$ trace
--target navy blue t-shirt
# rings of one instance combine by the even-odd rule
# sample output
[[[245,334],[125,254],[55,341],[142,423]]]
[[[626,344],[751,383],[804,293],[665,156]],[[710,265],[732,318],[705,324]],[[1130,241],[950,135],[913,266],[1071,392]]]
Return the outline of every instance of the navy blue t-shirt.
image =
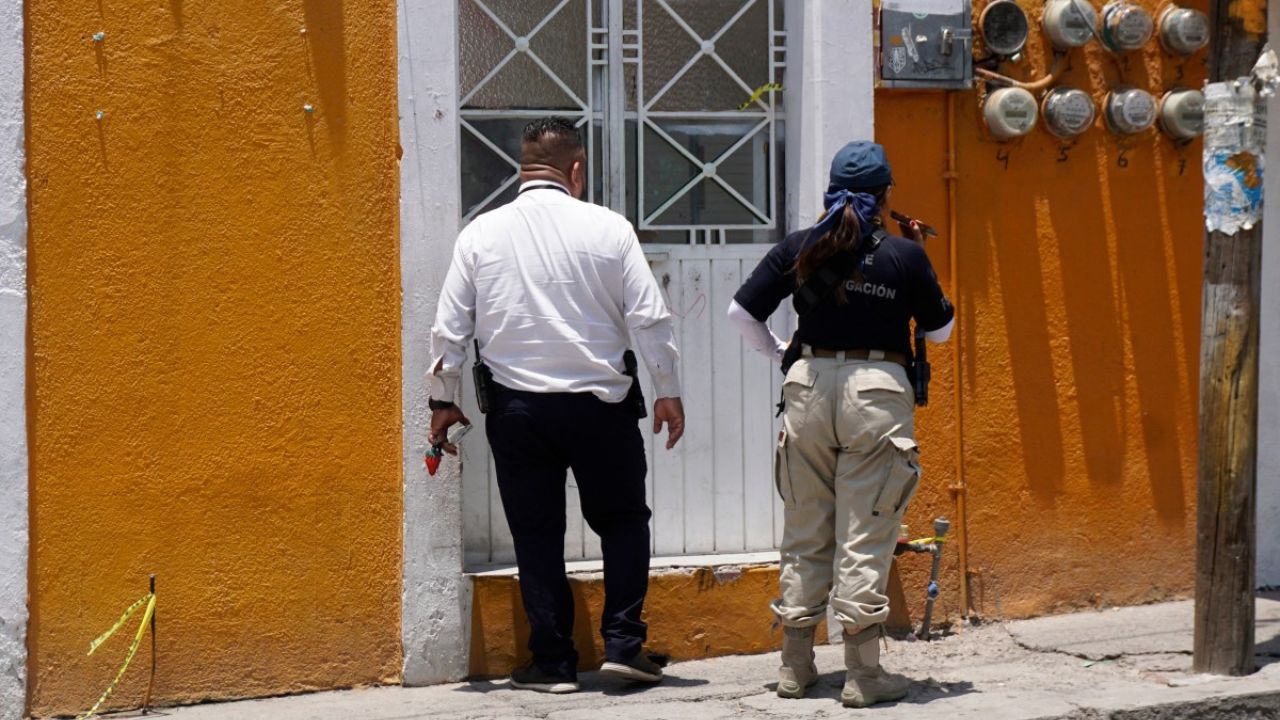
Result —
[[[807,314],[799,317],[798,340],[817,348],[831,350],[859,349],[893,351],[911,355],[910,321],[913,317],[926,332],[942,328],[954,318],[954,309],[943,293],[924,248],[917,243],[900,237],[887,236],[862,264],[863,281],[856,285],[851,278],[845,285],[845,304],[840,304],[834,291]],[[807,229],[790,234],[766,255],[735,295],[734,300],[759,321],[765,321],[787,297],[796,291],[795,262],[801,246],[808,233]]]

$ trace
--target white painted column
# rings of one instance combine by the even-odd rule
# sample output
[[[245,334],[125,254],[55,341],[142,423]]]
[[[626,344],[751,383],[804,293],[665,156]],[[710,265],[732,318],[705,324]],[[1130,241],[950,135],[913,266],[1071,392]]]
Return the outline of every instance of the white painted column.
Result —
[[[447,459],[438,475],[428,479],[423,462],[429,423],[427,374],[430,360],[430,328],[460,222],[459,124],[457,114],[457,3],[434,0],[398,0],[399,99],[401,146],[401,240],[404,496],[404,562],[402,628],[405,685],[417,685],[461,679],[467,673],[470,620],[470,588],[463,576],[461,517],[461,479],[457,463]]]
[[[29,548],[28,501],[28,468],[25,389],[26,367],[26,240],[27,232],[23,95],[24,89],[23,0],[0,0],[0,720],[16,720],[23,716],[25,705],[28,552]]]
[[[1260,329],[1259,424],[1257,479],[1257,553],[1257,582],[1259,586],[1280,586],[1280,443],[1276,442],[1275,429],[1280,426],[1280,120],[1280,98],[1273,98],[1268,103],[1269,125],[1266,151],[1269,161],[1265,169],[1261,307]],[[1269,31],[1270,37],[1280,37],[1280,10],[1270,3]]]
[[[851,140],[874,140],[874,80],[873,15],[868,0],[786,0],[787,64],[784,81],[786,110],[787,228],[793,230],[811,225],[822,210],[822,199],[827,187],[830,161],[837,150]]]

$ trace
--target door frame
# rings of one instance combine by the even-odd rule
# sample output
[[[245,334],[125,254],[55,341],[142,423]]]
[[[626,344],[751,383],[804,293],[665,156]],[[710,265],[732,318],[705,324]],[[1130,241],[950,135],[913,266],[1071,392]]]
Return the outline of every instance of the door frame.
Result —
[[[471,586],[463,567],[462,486],[458,463],[449,462],[435,478],[427,478],[421,461],[430,414],[426,406],[431,327],[439,292],[460,224],[458,77],[457,1],[398,0],[398,57],[401,148],[402,397],[403,421],[404,524],[402,613],[403,681],[407,686],[459,680],[467,674],[471,618]],[[874,138],[874,114],[872,13],[865,0],[782,0],[786,3],[788,60],[783,83],[788,89],[785,218],[790,229],[812,224],[820,210],[829,159],[847,140]]]

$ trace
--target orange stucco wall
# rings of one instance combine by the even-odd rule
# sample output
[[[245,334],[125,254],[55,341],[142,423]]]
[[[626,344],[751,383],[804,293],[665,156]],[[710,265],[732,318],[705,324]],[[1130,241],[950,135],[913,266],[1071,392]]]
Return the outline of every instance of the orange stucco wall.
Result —
[[[978,103],[982,90],[956,93],[957,213],[957,268],[950,268],[946,237],[929,250],[944,280],[958,288],[962,434],[955,433],[955,407],[932,409],[921,420],[928,483],[935,493],[958,477],[954,442],[962,440],[973,607],[983,615],[1023,616],[1085,605],[1141,602],[1186,593],[1192,586],[1202,208],[1199,141],[1182,148],[1156,130],[1122,139],[1099,124],[1074,143],[1063,143],[1039,128],[1026,138],[1001,145],[986,136]],[[898,206],[937,224],[947,235],[946,94],[879,90],[876,99],[877,136],[886,144],[900,179],[894,198]],[[1204,77],[1204,51],[1184,61],[1165,54],[1154,40],[1144,51],[1116,59],[1094,44],[1071,53],[1071,67],[1060,81],[1092,92],[1098,101],[1120,79],[1158,94],[1175,85],[1199,87]],[[1040,2],[1020,0],[1034,22],[1026,62],[1002,66],[1017,77],[1037,78],[1049,64],[1049,51],[1038,26]],[[918,523],[948,506],[942,497],[923,495],[912,511]],[[951,405],[953,372],[935,384],[938,403]],[[1182,2],[1205,10],[1206,1]],[[1155,12],[1163,3],[1143,2]]]
[[[32,0],[27,3],[31,302],[31,545],[30,710],[40,714],[86,710],[117,669],[129,639],[117,637],[91,658],[84,650],[146,586],[148,572],[159,576],[157,701],[252,695],[396,680],[400,665],[401,514],[395,18],[393,0],[294,2]],[[145,644],[110,705],[133,706],[142,698],[150,658]]]

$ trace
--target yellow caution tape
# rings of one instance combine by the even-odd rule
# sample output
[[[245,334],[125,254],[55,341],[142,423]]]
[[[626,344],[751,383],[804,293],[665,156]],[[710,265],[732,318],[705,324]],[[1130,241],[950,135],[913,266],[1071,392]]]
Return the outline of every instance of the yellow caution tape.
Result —
[[[140,598],[127,609],[111,628],[90,643],[88,654],[91,655],[117,631],[121,628],[128,619],[149,600],[152,596],[149,594]]]
[[[145,603],[146,608],[136,634],[123,663],[113,680],[89,711],[77,717],[77,720],[86,720],[94,715],[115,689],[125,673],[140,645],[156,606],[156,597],[154,593],[149,593],[130,606],[116,623],[107,631],[92,642],[89,651],[90,655],[103,643],[108,639]]]
[[[779,91],[783,90],[783,86],[778,83],[768,83],[757,88],[751,95],[748,100],[740,105],[736,110],[744,111],[752,104],[758,101],[766,92],[773,91]]]
[[[926,537],[910,541],[910,544],[940,544],[945,543],[945,537]]]

